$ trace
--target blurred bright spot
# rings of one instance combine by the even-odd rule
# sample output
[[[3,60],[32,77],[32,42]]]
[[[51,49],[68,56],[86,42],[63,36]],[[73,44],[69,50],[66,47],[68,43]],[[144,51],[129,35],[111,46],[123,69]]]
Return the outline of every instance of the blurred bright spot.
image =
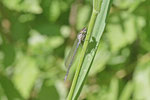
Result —
[[[143,100],[141,99],[146,100],[148,100],[150,91],[150,57],[149,55],[149,60],[147,62],[143,63],[141,63],[140,59],[139,62],[135,70],[133,79],[134,81],[134,89],[135,87],[134,98],[137,100],[141,100],[139,99]]]
[[[29,97],[30,93],[30,90],[31,92],[33,85],[36,83],[34,83],[38,75],[39,71],[38,66],[37,68],[37,64],[35,60],[36,59],[34,59],[27,55],[24,55],[21,51],[19,54],[18,52],[17,60],[17,64],[16,64],[14,73],[13,78],[14,84],[23,96],[25,98]]]
[[[34,30],[31,30],[30,34],[31,32],[31,36],[28,41],[30,45],[35,45],[40,43],[44,43],[44,42],[46,39],[46,37],[41,35],[41,34]]]
[[[70,27],[68,26],[62,26],[60,30],[61,34],[65,37],[69,37],[69,36],[71,32]]]
[[[40,1],[38,0],[22,0],[24,1],[18,0],[2,0],[2,3],[10,9],[13,10],[26,12],[30,12],[35,14],[39,14],[42,13],[42,8],[40,6]]]
[[[28,41],[29,44],[32,45],[38,46],[39,44],[44,45],[44,44],[47,45],[52,48],[55,48],[61,45],[64,41],[64,39],[60,36],[46,37],[48,36],[42,35],[36,31],[34,30],[33,30],[30,32],[31,36]]]
[[[61,81],[56,81],[56,84],[55,85],[60,97],[61,98],[65,100],[67,94],[66,90],[67,92],[66,88],[67,89],[64,85],[65,85],[65,83]]]
[[[4,28],[4,32],[8,33],[10,30],[11,23],[10,22],[8,19],[3,19],[2,22],[2,27]]]
[[[108,63],[113,65],[122,63],[127,59],[123,56],[115,56],[117,57],[112,57],[110,61]]]
[[[123,70],[119,70],[116,74],[117,77],[121,79],[122,78],[126,76],[126,71],[122,69]]]
[[[49,14],[51,22],[52,21],[56,21],[60,15],[60,11],[61,13],[60,9],[61,10],[60,8],[60,3],[59,5],[60,2],[56,0],[53,0],[49,9]]]
[[[21,16],[20,14],[19,21],[21,22],[25,22],[33,20],[35,17],[34,15],[30,14],[22,14]]]
[[[58,36],[54,37],[52,37],[49,42],[50,44],[53,48],[57,47],[62,44],[64,43],[64,39],[62,37]]]
[[[113,16],[116,18],[112,18],[118,23],[120,23],[120,24],[116,24],[116,25],[111,24],[107,26],[107,29],[109,29],[108,32],[109,33],[105,35],[107,35],[110,42],[110,44],[112,52],[116,52],[127,45],[133,43],[137,37],[136,31],[134,30],[136,30],[134,16],[130,15],[130,16],[124,13],[122,13],[122,20],[126,18],[129,18],[127,19],[126,19],[124,23],[123,22],[122,26],[120,25],[122,23],[119,19],[117,16]],[[118,22],[116,19],[118,18]],[[126,30],[123,30],[124,29]]]
[[[40,2],[37,0],[25,0],[24,5],[25,3],[25,7],[29,13],[30,11],[37,14],[43,13],[42,12],[42,8],[40,6]],[[30,5],[30,6],[29,7],[29,5]]]
[[[123,9],[130,7],[133,3],[137,1],[138,0],[114,0],[114,4],[119,7],[121,8],[125,8]]]
[[[82,6],[82,8],[80,8],[78,13],[77,20],[77,29],[80,30],[82,29],[80,28],[87,27],[85,26],[89,18],[89,15],[91,11],[91,9],[89,5],[85,5],[87,6]]]

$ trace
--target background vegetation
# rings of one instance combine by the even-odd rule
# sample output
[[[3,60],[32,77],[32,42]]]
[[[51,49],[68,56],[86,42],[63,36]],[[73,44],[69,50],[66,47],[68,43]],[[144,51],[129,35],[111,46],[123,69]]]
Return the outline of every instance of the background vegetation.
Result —
[[[63,79],[66,73],[66,69],[64,65],[65,58],[71,47],[78,31],[80,31],[83,27],[88,25],[92,10],[92,0],[1,0],[0,3],[0,100],[65,100],[68,92],[75,69],[75,67],[72,68],[66,83]],[[89,75],[84,86],[79,99],[94,100],[149,100],[150,86],[150,14],[150,0],[114,0],[107,20],[107,24],[101,40],[101,44],[100,44]]]

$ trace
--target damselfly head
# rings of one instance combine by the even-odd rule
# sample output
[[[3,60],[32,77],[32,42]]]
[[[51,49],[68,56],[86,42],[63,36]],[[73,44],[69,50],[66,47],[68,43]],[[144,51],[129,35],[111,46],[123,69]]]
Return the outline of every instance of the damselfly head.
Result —
[[[81,31],[80,33],[82,34],[86,34],[87,30],[85,26]]]
[[[84,27],[80,32],[77,37],[80,42],[83,41],[84,41],[86,35],[87,29]]]

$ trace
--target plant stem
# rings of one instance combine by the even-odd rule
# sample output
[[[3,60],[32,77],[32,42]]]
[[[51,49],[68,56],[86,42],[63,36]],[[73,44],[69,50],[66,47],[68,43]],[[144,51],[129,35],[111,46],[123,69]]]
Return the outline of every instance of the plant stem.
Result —
[[[81,50],[81,54],[78,66],[77,65],[77,69],[73,80],[71,88],[68,95],[67,100],[72,100],[72,97],[77,83],[78,77],[79,79],[79,74],[83,63],[86,51],[88,46],[92,31],[94,27],[95,21],[98,14],[98,12],[94,10],[93,10],[89,25],[85,40],[82,51]]]

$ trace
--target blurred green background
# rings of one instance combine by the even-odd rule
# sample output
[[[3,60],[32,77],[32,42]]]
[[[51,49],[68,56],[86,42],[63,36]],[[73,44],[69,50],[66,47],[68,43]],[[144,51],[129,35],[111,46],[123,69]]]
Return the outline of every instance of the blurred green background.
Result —
[[[87,26],[92,12],[92,0],[1,0],[0,3],[0,100],[65,100],[69,89],[75,68],[71,70],[68,80],[64,82],[64,78],[66,71],[64,64],[65,59],[72,45],[77,33],[85,26]],[[107,20],[107,25],[103,34],[99,48],[95,58],[89,75],[79,98],[81,100],[150,100],[150,28],[150,0],[114,0]]]

